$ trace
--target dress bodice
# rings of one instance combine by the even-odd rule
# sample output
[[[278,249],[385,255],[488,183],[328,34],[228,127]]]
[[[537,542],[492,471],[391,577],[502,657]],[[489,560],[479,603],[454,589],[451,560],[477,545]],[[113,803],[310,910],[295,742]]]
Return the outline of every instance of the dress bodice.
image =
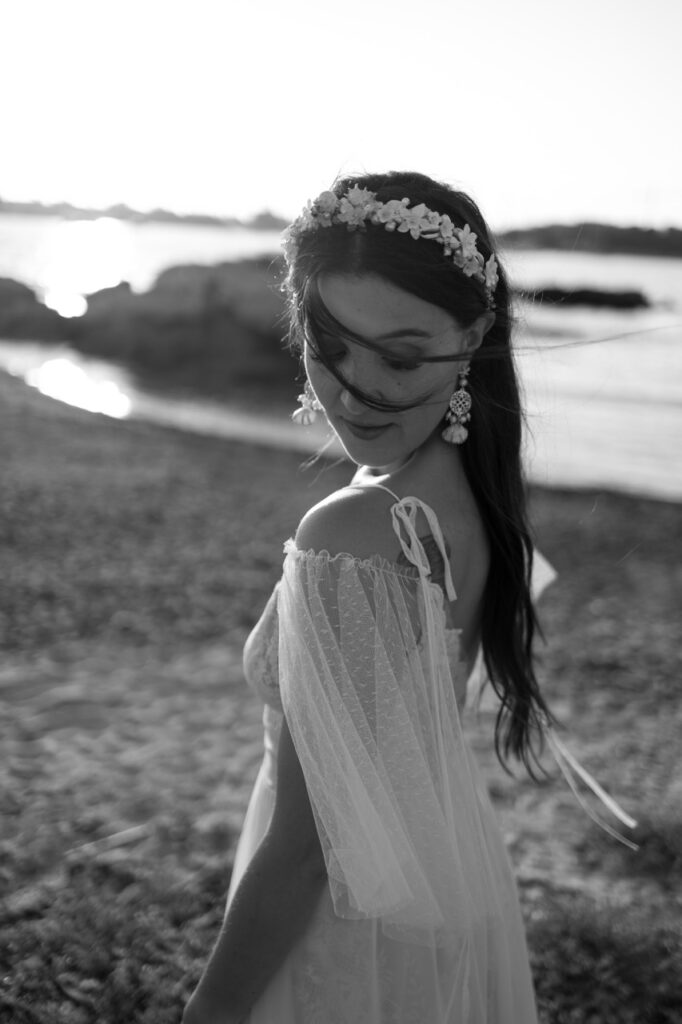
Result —
[[[266,704],[280,712],[282,707],[279,691],[278,664],[278,651],[279,639],[277,609],[277,583],[261,616],[248,637],[244,648],[243,661],[244,672],[248,685]],[[459,709],[463,710],[466,697],[465,665],[460,660],[460,633],[459,629],[445,628],[445,644],[451,673],[455,687],[455,694]],[[396,565],[393,570],[404,575],[414,575],[404,567]],[[391,564],[377,556],[378,561],[383,563],[381,571],[391,571]]]
[[[279,684],[278,652],[279,646],[279,629],[277,609],[277,598],[279,583],[275,586],[260,618],[252,630],[245,644],[243,656],[243,667],[247,683],[263,702],[264,751],[263,776],[265,782],[275,789],[277,776],[277,754],[283,719],[282,703]],[[460,660],[460,630],[444,627],[445,650],[454,687],[456,703],[461,714],[465,704],[467,691],[467,678],[466,663]],[[381,563],[381,571],[412,575],[411,569],[400,565],[393,566],[378,555],[371,562]]]
[[[465,665],[461,661],[460,630],[445,626],[445,601],[457,600],[443,536],[437,516],[430,506],[413,496],[401,498],[383,484],[350,484],[359,489],[381,489],[395,499],[390,511],[392,528],[398,538],[408,564],[390,562],[378,554],[366,559],[353,559],[350,555],[344,556],[373,571],[397,575],[415,580],[415,587],[421,581],[429,581],[431,570],[427,554],[417,534],[416,521],[419,510],[425,517],[432,535],[440,551],[445,567],[445,592],[434,584],[441,607],[440,625],[444,633],[444,647],[455,688],[455,695],[460,711],[464,708],[467,683]],[[278,668],[278,653],[279,637],[277,613],[277,583],[259,620],[246,641],[243,660],[245,676],[248,684],[261,698],[267,706],[281,712],[282,706],[279,691]],[[285,549],[294,543],[288,540]]]

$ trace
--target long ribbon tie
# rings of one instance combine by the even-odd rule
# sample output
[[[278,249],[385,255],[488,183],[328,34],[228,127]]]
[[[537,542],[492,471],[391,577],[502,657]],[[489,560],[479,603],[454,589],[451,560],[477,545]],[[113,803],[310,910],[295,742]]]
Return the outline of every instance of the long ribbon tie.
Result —
[[[549,724],[544,731],[550,748],[560,769],[579,804],[594,822],[614,838],[633,850],[639,850],[639,845],[628,839],[602,819],[586,802],[578,789],[573,773],[580,777],[588,787],[604,804],[610,812],[632,830],[638,823],[621,808],[618,804],[581,765],[556,735],[555,731]]]
[[[419,571],[424,580],[431,576],[431,568],[424,547],[417,534],[416,521],[418,508],[422,509],[441,553],[444,565],[446,594],[450,601],[457,600],[445,544],[439,522],[432,509],[417,499],[412,498],[403,500],[392,507],[391,512],[394,528],[406,557]],[[614,838],[634,851],[638,850],[639,846],[624,836],[610,825],[590,807],[579,791],[575,777],[579,777],[592,792],[598,797],[611,813],[628,827],[634,829],[637,824],[582,766],[556,735],[555,730],[547,723],[544,729],[548,744],[561,771],[580,806],[596,824]],[[406,544],[400,533],[403,526],[410,543]],[[427,616],[431,621],[432,611],[427,600]]]

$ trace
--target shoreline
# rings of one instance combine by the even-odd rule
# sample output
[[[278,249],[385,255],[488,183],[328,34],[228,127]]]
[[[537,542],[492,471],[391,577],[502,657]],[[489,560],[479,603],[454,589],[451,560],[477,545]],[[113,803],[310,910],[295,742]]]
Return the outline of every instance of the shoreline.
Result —
[[[120,419],[95,412],[86,412],[90,416],[102,416],[111,422],[150,424],[196,436],[228,440],[312,456],[331,462],[346,459],[340,444],[329,427],[320,421],[305,429],[293,423],[282,399],[277,395],[270,403],[270,412],[264,415],[253,415],[253,404],[230,401],[221,402],[188,390],[180,391],[160,386],[152,391],[144,391],[131,380],[129,386],[131,405],[129,414]],[[540,442],[531,431],[526,434],[526,474],[529,486],[553,490],[582,492],[595,490],[672,504],[682,503],[682,478],[678,482],[673,472],[664,481],[657,466],[647,467],[646,457],[630,467],[635,482],[630,485],[619,468],[603,456],[595,462],[595,453],[606,442],[618,451],[618,441],[603,410],[585,404],[583,426],[588,419],[592,426],[587,432],[589,445],[582,435],[574,437],[574,445],[582,444],[582,459],[576,459],[574,451],[569,462],[565,452],[556,451],[556,441],[550,432],[544,435],[541,428],[537,431]],[[24,381],[22,377],[0,368],[0,382],[11,382],[18,387],[72,409],[84,409],[42,393]],[[633,423],[646,412],[632,404]],[[530,409],[528,414],[532,429],[535,413]],[[659,417],[665,415],[666,410],[659,410]],[[627,458],[627,451],[622,451],[621,458]],[[271,400],[265,391],[264,401]]]

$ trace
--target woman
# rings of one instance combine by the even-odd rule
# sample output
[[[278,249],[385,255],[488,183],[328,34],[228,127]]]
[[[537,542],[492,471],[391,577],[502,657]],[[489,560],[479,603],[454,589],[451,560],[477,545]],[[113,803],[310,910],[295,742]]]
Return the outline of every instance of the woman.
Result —
[[[322,410],[357,470],[350,484],[308,511],[286,548],[283,575],[245,647],[246,679],[265,698],[265,754],[238,847],[223,929],[206,971],[185,1012],[185,1024],[313,1024],[531,1024],[537,1019],[522,921],[512,873],[487,793],[459,724],[468,681],[479,653],[501,704],[494,739],[501,760],[513,754],[532,770],[534,738],[550,720],[533,671],[532,543],[527,525],[520,457],[522,415],[511,347],[509,289],[483,218],[470,197],[421,175],[392,173],[340,180],[306,209],[289,230],[285,245],[292,342],[303,354],[307,380],[299,420]]]

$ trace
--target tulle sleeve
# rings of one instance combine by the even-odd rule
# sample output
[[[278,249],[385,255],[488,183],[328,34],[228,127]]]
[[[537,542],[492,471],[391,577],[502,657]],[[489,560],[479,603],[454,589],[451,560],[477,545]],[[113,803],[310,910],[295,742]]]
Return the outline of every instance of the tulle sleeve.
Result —
[[[442,598],[438,586],[407,571],[403,574],[370,560],[301,551],[289,540],[278,597],[280,688],[283,708],[305,778],[324,855],[335,913],[344,918],[380,918],[385,932],[395,937],[432,942],[455,929],[465,932],[476,898],[469,881],[481,873],[472,869],[482,854],[477,845],[476,798],[459,721],[452,676],[444,646]]]

